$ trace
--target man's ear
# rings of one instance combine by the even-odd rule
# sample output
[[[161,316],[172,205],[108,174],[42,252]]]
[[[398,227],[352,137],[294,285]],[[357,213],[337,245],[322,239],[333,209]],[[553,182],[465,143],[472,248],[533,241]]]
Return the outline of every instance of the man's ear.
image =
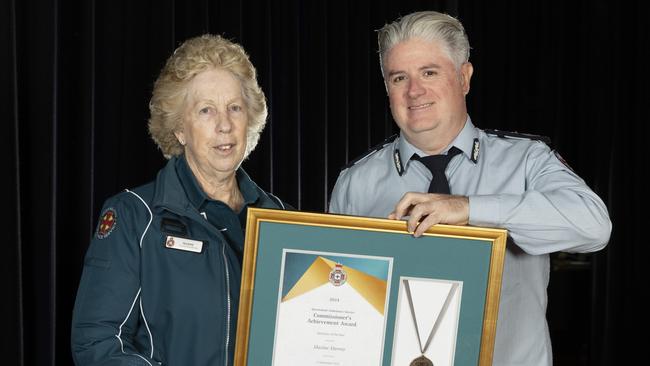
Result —
[[[464,95],[468,94],[470,90],[470,84],[471,78],[473,74],[473,67],[471,63],[470,62],[466,62],[461,65],[460,72],[461,83],[463,90]]]

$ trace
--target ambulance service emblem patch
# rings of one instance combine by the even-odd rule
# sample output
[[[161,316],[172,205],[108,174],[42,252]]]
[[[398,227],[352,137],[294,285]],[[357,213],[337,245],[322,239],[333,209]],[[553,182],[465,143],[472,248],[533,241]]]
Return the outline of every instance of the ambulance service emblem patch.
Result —
[[[117,224],[117,216],[116,211],[112,208],[107,208],[101,216],[100,221],[98,225],[96,235],[98,239],[103,239],[109,236],[115,228]]]

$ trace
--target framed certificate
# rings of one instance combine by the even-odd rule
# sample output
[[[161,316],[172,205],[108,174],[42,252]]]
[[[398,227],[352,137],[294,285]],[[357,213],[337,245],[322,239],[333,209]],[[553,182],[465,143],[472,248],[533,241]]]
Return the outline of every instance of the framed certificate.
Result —
[[[507,231],[500,229],[436,225],[419,239],[406,232],[406,223],[402,221],[338,215],[250,208],[248,213],[235,351],[235,365],[274,365],[278,366],[305,365],[385,365],[491,365],[498,309],[499,295]]]

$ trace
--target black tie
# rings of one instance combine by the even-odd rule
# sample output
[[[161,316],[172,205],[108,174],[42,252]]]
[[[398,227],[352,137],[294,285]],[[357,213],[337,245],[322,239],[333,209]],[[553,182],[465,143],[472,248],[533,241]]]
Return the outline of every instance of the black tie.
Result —
[[[421,161],[432,173],[432,179],[428,191],[430,193],[436,193],[449,194],[450,192],[449,184],[445,174],[445,170],[449,162],[453,157],[462,151],[454,146],[453,146],[446,155],[433,155],[424,157],[420,157],[416,154],[413,155],[412,159]]]

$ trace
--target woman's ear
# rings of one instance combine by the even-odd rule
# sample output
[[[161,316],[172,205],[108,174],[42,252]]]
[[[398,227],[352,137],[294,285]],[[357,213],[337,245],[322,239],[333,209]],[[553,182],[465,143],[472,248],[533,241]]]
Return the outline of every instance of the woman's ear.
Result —
[[[185,138],[184,133],[183,131],[175,131],[174,134],[181,145],[185,146],[186,142]]]

